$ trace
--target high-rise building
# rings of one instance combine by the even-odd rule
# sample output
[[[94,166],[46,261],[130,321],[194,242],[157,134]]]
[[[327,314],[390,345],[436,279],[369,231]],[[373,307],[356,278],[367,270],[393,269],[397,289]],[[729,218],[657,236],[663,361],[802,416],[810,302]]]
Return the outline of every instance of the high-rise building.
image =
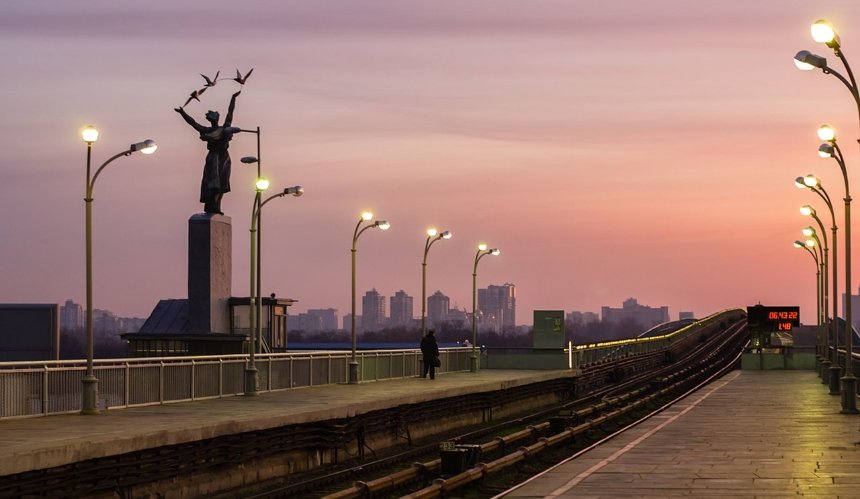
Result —
[[[484,289],[478,289],[478,309],[481,314],[483,328],[490,329],[501,332],[514,330],[516,323],[516,288],[514,284],[510,283],[506,283],[502,285],[491,285]]]
[[[428,324],[433,327],[436,327],[446,320],[450,309],[450,298],[437,290],[434,294],[428,297],[427,302],[427,314]]]
[[[60,327],[63,329],[77,330],[83,328],[84,314],[82,307],[78,304],[74,303],[71,299],[67,299],[64,305],[60,306]]]
[[[566,315],[566,320],[570,322],[575,325],[583,326],[591,323],[595,323],[600,321],[599,315],[594,312],[586,312],[572,311]]]
[[[413,297],[409,296],[405,291],[401,290],[392,295],[390,299],[390,315],[389,324],[394,327],[403,326],[411,326],[413,319]]]
[[[362,298],[362,331],[376,331],[385,326],[386,318],[386,310],[385,297],[377,292],[374,287],[371,291],[367,291]]]
[[[325,309],[309,309],[306,313],[310,316],[317,317],[320,331],[336,331],[338,328],[337,320],[338,316],[338,310],[333,308],[329,308]]]
[[[352,314],[345,314],[342,319],[343,330],[349,332],[351,331],[352,323]],[[356,330],[361,332],[362,328],[362,316],[357,314],[355,319],[356,326]]]
[[[626,319],[632,319],[638,323],[646,329],[659,324],[664,323],[669,321],[669,314],[667,306],[655,308],[638,304],[637,300],[633,298],[629,298],[623,302],[622,308],[613,308],[606,306],[602,307],[601,313],[603,322],[619,322]]]
[[[328,309],[310,309],[305,313],[300,313],[290,318],[289,328],[309,332],[329,332],[337,330],[337,309],[330,308]]]

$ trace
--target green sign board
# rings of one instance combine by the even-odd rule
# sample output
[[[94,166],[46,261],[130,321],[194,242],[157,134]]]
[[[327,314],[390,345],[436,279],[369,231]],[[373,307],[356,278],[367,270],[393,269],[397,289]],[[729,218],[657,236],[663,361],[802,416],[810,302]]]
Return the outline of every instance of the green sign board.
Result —
[[[565,345],[564,318],[564,311],[552,310],[535,310],[533,313],[533,349],[551,349],[556,350],[563,349]]]

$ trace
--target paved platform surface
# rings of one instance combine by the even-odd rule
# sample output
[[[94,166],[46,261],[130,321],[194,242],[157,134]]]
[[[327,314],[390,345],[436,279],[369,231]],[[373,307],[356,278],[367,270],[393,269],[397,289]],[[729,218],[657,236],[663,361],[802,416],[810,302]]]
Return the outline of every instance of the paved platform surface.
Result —
[[[573,371],[482,370],[477,373],[439,373],[435,380],[412,378],[362,383],[357,385],[328,385],[266,393],[251,397],[240,396],[146,407],[109,410],[97,416],[83,416],[75,414],[0,421],[0,476],[63,465],[84,460],[241,432],[258,430],[293,424],[344,418],[371,411],[442,398],[514,387],[554,379],[573,376]]]
[[[860,416],[839,414],[840,396],[832,396],[811,371],[733,371],[645,422],[574,459],[542,474],[507,494],[505,498],[662,498],[666,497],[775,498],[806,496],[821,498],[860,498]]]

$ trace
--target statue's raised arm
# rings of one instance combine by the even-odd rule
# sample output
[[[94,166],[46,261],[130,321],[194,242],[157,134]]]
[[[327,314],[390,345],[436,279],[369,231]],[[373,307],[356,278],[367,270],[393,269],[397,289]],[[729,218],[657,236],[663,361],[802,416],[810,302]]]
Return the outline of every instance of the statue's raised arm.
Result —
[[[241,93],[241,89],[232,95],[226,116],[225,115],[224,127],[229,127],[232,125],[233,113],[235,106],[236,99]]]
[[[205,133],[207,129],[206,127],[196,122],[191,116],[186,113],[182,107],[178,107],[173,109],[180,114],[187,123],[191,126],[199,133]]]

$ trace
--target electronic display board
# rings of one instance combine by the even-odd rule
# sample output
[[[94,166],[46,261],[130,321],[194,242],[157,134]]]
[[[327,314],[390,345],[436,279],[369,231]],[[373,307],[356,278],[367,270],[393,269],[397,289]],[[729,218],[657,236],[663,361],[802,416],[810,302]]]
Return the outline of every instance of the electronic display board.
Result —
[[[773,306],[755,305],[747,308],[748,324],[753,348],[765,348],[773,346],[780,346],[785,344],[785,340],[772,341],[776,338],[789,338],[793,329],[800,326],[799,306]]]

